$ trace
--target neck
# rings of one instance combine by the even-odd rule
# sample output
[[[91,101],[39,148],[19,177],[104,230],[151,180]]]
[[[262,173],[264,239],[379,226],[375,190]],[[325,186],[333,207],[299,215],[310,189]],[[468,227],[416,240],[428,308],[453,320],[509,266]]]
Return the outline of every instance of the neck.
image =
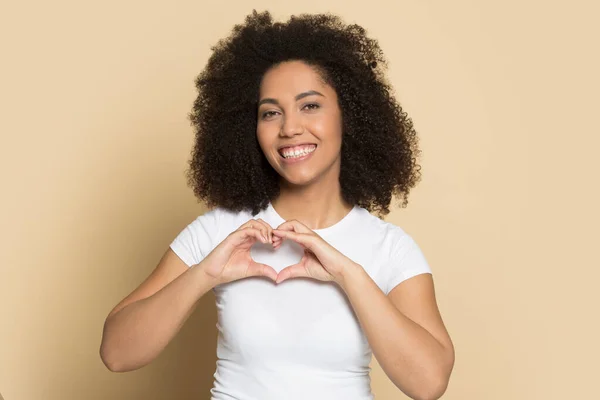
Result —
[[[338,180],[336,185],[328,184],[318,184],[303,186],[293,186],[282,182],[280,193],[278,197],[272,201],[272,206],[281,217],[287,221],[293,219],[297,220],[311,229],[323,229],[335,224],[345,217],[352,209],[353,205],[346,203],[343,199],[341,193],[341,188]]]

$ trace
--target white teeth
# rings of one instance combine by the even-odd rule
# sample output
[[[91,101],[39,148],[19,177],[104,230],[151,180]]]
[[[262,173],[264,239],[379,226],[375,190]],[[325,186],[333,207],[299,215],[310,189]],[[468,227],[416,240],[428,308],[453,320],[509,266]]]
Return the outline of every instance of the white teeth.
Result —
[[[285,151],[283,153],[284,158],[295,158],[300,157],[313,152],[316,148],[316,146],[313,147],[305,150]]]

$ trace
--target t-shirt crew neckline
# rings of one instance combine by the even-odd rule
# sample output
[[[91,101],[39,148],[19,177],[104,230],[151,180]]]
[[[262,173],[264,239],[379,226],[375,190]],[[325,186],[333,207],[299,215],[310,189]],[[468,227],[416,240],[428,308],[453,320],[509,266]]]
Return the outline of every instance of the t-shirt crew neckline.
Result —
[[[313,229],[314,232],[321,236],[324,235],[329,235],[333,233],[337,232],[348,227],[351,223],[355,216],[358,212],[360,207],[355,205],[343,218],[334,224],[328,227],[319,229]],[[285,221],[277,212],[270,201],[267,208],[267,213],[276,221],[272,228],[276,228]]]

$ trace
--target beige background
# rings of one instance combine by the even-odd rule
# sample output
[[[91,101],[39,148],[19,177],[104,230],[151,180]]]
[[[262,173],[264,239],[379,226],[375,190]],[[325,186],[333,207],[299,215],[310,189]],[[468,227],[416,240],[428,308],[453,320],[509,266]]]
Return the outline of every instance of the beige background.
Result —
[[[208,294],[180,333],[154,363],[133,373],[109,373],[97,355],[104,316],[152,270],[174,236],[204,210],[185,183],[184,173],[193,138],[187,116],[196,93],[192,82],[203,67],[212,45],[253,9],[269,9],[280,20],[294,13],[331,11],[364,26],[380,43],[390,62],[389,75],[421,138],[423,181],[412,193],[408,209],[397,209],[386,219],[400,225],[416,238],[434,270],[439,304],[456,347],[456,365],[445,399],[590,399],[595,396],[599,354],[598,293],[598,187],[599,105],[598,6],[592,1],[328,1],[121,1],[88,2],[59,0],[5,3],[0,13],[1,173],[0,308],[0,391],[6,400],[155,399],[207,399],[214,370],[216,338],[214,299]],[[404,398],[373,361],[372,386],[378,400]]]

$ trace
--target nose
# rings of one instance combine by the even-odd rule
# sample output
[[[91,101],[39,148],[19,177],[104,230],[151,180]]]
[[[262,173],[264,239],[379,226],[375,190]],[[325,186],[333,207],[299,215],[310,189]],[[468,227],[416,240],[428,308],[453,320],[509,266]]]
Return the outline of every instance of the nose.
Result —
[[[282,126],[280,132],[280,136],[287,137],[292,137],[298,134],[301,134],[304,130],[301,119],[293,115],[287,114],[283,120]]]

